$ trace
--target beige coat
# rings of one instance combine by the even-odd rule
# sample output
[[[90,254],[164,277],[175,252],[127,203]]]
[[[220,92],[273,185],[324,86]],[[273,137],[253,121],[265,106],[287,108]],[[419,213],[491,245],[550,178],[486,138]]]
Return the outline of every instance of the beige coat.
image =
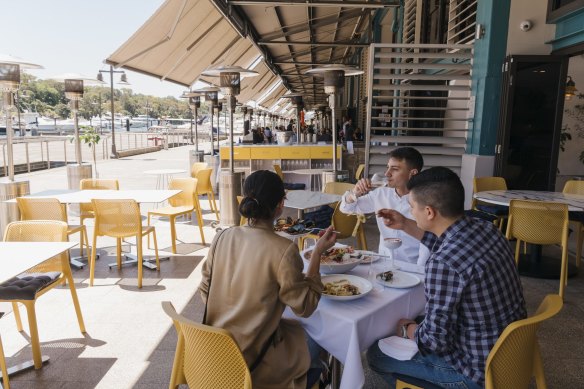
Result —
[[[295,243],[274,233],[271,228],[243,226],[230,228],[221,233],[214,241],[202,271],[203,278],[199,288],[204,301],[208,299],[206,324],[229,330],[239,346],[248,365],[253,364],[271,335],[276,332],[274,340],[258,367],[252,373],[253,388],[285,388],[304,389],[306,385],[306,375],[310,362],[304,331],[297,322],[281,318],[286,305],[290,307],[297,316],[309,317],[317,307],[323,287],[319,275],[310,278],[303,274],[303,263]],[[209,293],[209,281],[212,288]]]

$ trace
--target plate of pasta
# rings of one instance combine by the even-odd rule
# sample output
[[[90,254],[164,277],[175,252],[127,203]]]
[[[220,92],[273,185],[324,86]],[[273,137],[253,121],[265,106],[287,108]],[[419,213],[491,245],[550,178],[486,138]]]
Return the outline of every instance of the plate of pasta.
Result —
[[[322,294],[322,296],[328,299],[342,301],[354,300],[362,297],[366,295],[371,291],[373,287],[370,281],[357,276],[345,274],[329,274],[321,278],[324,288]]]
[[[321,255],[320,273],[325,274],[335,274],[344,273],[356,267],[362,260],[361,255],[356,254],[354,249],[350,246],[337,244]],[[313,247],[303,251],[301,255],[305,262],[309,262],[312,255]]]

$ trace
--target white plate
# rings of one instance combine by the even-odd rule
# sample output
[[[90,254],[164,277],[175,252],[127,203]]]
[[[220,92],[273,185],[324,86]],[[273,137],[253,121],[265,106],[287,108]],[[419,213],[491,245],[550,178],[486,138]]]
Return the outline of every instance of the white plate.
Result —
[[[369,264],[369,263],[378,261],[382,257],[379,257],[377,253],[371,251],[355,250],[355,253],[351,255],[357,254],[361,254],[362,255],[360,264]]]
[[[361,259],[354,257],[346,261],[345,260],[339,263],[321,262],[320,269],[320,274],[337,274],[344,273],[356,267],[361,261]],[[309,263],[312,253],[313,247],[302,251],[301,256],[305,262]],[[339,244],[335,244],[334,247],[337,248],[343,248],[348,246]]]
[[[340,296],[328,295],[323,293],[322,297],[333,300],[342,301],[347,301],[351,300],[358,299],[366,295],[371,291],[373,287],[370,281],[360,277],[352,275],[344,274],[329,274],[321,278],[323,285],[329,282],[334,282],[343,280],[347,280],[351,284],[357,287],[361,293],[357,295],[345,296]]]
[[[376,280],[378,283],[391,288],[409,288],[418,285],[421,281],[417,276],[401,271],[397,270],[393,270],[393,279],[390,281],[384,281],[380,278],[380,274],[376,274]]]

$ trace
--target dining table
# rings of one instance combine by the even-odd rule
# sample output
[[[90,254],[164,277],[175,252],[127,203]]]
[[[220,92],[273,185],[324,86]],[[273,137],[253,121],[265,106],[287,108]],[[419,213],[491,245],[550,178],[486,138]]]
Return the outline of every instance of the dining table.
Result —
[[[147,170],[142,173],[149,175],[155,175],[157,178],[156,189],[164,189],[168,188],[168,185],[174,176],[174,175],[186,173],[186,170],[182,169],[156,169],[152,170]]]
[[[302,219],[306,210],[337,202],[341,200],[341,195],[324,193],[319,191],[299,190],[291,190],[286,193],[286,197],[284,205],[286,207],[297,209],[298,213],[298,218]]]
[[[298,169],[286,172],[286,173],[295,174],[306,176],[306,175],[310,176],[311,181],[310,183],[310,187],[312,191],[320,191],[322,188],[322,183],[321,176],[322,178],[322,173],[326,171],[330,171],[330,169],[314,168],[307,169]]]
[[[571,194],[567,193],[547,191],[519,190],[492,190],[478,192],[473,195],[474,198],[480,201],[492,204],[506,206],[510,205],[511,200],[529,200],[561,203],[568,205],[569,211],[576,212],[584,212],[584,195]],[[542,255],[542,245],[529,244],[531,251],[527,254],[521,254],[518,268],[519,274],[535,278],[550,279],[559,279],[561,271],[561,261],[556,258],[552,258]],[[575,265],[568,263],[568,277],[576,276],[578,270]]]
[[[361,298],[347,301],[332,300],[323,295],[315,312],[309,318],[300,318],[295,316],[288,307],[284,313],[284,317],[298,320],[309,336],[344,366],[339,383],[333,371],[333,388],[352,389],[363,387],[365,380],[364,368],[362,364],[361,353],[366,350],[379,339],[387,337],[396,333],[398,321],[403,318],[414,319],[423,312],[425,304],[423,281],[423,274],[409,273],[419,278],[421,282],[417,285],[409,288],[395,288],[385,287],[379,291],[376,287]],[[363,263],[346,273],[368,279],[370,264]]]
[[[179,190],[142,189],[140,190],[47,190],[24,196],[28,198],[56,198],[63,204],[82,204],[91,203],[91,199],[120,200],[125,200],[130,199],[135,201],[139,204],[146,203],[161,203],[182,191]],[[129,260],[122,261],[122,266],[137,264],[137,255],[130,253],[126,253],[125,255]],[[151,270],[156,270],[157,268],[155,263],[149,259],[143,259],[143,265]],[[111,268],[117,266],[117,262],[107,265]],[[159,260],[169,259],[171,257],[160,257]],[[16,199],[11,199],[6,202],[16,202]]]
[[[0,242],[0,284],[1,284],[21,274],[47,260],[68,250],[77,244],[74,242]],[[8,368],[8,376],[34,368],[34,362],[30,360]],[[41,356],[42,364],[48,362],[49,356]]]

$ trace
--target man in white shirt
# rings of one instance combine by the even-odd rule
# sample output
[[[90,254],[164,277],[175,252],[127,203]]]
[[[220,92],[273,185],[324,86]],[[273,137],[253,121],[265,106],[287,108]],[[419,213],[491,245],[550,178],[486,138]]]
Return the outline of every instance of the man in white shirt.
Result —
[[[373,188],[368,178],[361,179],[352,191],[347,192],[343,195],[340,207],[341,211],[348,214],[362,214],[375,213],[384,208],[394,209],[408,218],[413,219],[408,201],[408,193],[407,184],[410,178],[422,170],[423,164],[423,157],[417,150],[411,147],[401,147],[389,152],[388,170],[384,173],[388,183],[386,187]],[[385,255],[391,255],[391,251],[384,246],[384,238],[401,238],[402,246],[394,250],[396,260],[405,261],[416,264],[423,264],[429,255],[428,249],[417,240],[405,233],[386,227],[383,222],[383,218],[376,217],[380,235],[378,253]]]

